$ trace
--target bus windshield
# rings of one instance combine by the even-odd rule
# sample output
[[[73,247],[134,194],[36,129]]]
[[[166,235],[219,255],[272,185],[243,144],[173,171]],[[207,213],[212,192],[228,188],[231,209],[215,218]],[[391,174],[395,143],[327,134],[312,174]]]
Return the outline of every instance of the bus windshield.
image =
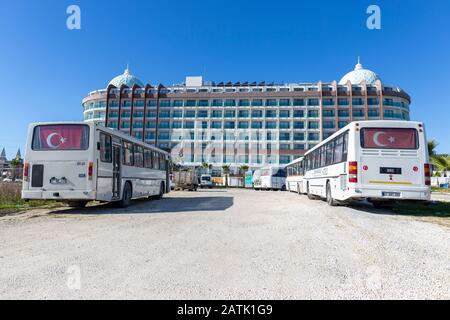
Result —
[[[89,143],[89,127],[86,125],[63,124],[59,125],[46,125],[36,126],[34,129],[32,143],[32,150],[38,150],[50,151],[57,150],[84,150],[88,149]]]
[[[417,130],[412,128],[362,128],[361,131],[361,144],[362,148],[375,149],[418,149],[418,143]]]

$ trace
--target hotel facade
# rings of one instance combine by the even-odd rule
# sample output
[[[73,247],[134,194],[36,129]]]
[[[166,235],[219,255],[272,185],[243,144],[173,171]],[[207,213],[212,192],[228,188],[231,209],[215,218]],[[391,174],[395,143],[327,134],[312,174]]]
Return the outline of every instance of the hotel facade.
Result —
[[[244,164],[253,169],[269,164],[286,164],[303,154],[315,145],[352,121],[385,119],[400,120],[410,120],[410,96],[399,87],[384,84],[375,72],[363,68],[359,61],[354,70],[348,73],[338,82],[297,83],[279,84],[260,82],[205,82],[202,77],[187,77],[185,83],[169,86],[144,84],[127,70],[109,82],[107,88],[91,92],[82,101],[84,121],[89,122],[94,121],[122,131],[171,152],[173,160],[182,165],[199,165],[207,163],[216,169],[228,164],[235,171]]]

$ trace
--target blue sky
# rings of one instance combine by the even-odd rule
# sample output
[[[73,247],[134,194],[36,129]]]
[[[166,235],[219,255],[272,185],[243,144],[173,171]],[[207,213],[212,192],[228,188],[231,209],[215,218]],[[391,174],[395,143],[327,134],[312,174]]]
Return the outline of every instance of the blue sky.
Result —
[[[446,0],[426,1],[298,1],[161,1],[75,1],[53,0],[31,1],[16,0],[2,2],[0,9],[0,148],[6,146],[9,158],[14,155],[18,147],[24,148],[28,123],[37,121],[82,120],[81,100],[90,91],[106,87],[110,79],[123,72],[127,62],[134,74],[145,82],[169,84],[183,82],[185,75],[202,75],[208,80],[219,81],[312,82],[338,80],[354,67],[358,54],[365,67],[377,72],[385,83],[399,85],[412,96],[411,118],[426,122],[428,137],[437,139],[440,143],[438,151],[450,153],[450,106],[446,95],[450,88],[450,24],[449,20],[450,2]],[[382,30],[366,29],[366,9],[371,3],[381,7]],[[81,30],[67,30],[66,25],[66,9],[71,3],[81,7]]]

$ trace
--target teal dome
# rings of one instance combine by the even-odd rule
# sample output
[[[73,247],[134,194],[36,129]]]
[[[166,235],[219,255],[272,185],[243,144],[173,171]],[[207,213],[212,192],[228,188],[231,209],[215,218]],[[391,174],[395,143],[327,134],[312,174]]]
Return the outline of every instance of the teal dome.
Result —
[[[136,84],[137,85],[141,87],[144,87],[144,85],[142,81],[141,81],[136,77],[131,74],[129,69],[127,68],[122,75],[120,75],[111,80],[108,85],[112,85],[118,88],[119,88],[123,85],[125,85],[131,88],[132,87]]]

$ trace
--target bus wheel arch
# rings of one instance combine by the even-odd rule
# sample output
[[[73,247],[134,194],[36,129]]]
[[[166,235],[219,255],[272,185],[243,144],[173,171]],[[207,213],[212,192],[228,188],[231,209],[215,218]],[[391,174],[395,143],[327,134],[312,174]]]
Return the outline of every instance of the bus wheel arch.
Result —
[[[127,180],[126,182],[125,180],[124,187],[122,192],[122,196],[120,201],[118,201],[118,206],[122,208],[128,207],[130,204],[132,198],[133,192],[132,185],[131,181]]]
[[[317,199],[316,198],[315,196],[311,194],[310,190],[309,181],[307,183],[307,195],[308,199],[313,200]]]
[[[326,201],[329,206],[336,206],[337,204],[336,200],[333,198],[332,193],[330,180],[327,180],[326,185]]]

